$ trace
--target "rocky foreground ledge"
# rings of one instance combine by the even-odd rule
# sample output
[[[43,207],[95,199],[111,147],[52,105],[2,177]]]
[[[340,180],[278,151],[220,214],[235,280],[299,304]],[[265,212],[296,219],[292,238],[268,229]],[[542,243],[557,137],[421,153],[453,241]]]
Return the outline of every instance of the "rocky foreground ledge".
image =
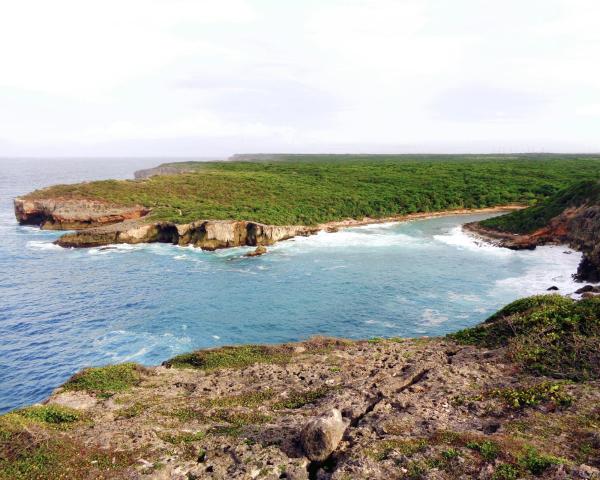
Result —
[[[316,338],[306,342],[269,346],[254,345],[204,350],[178,356],[158,367],[147,368],[131,363],[84,370],[74,376],[42,405],[28,407],[0,417],[0,479],[22,479],[328,479],[594,479],[600,476],[600,297],[576,301],[555,295],[527,298],[511,304],[479,326],[446,338],[346,340]]]

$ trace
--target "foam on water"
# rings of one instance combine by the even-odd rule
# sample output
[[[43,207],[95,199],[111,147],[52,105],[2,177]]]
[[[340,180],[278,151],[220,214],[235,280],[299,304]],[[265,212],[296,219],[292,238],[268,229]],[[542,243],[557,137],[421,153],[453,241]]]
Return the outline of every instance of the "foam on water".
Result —
[[[65,250],[61,247],[52,243],[52,241],[36,241],[32,240],[27,242],[26,246],[28,249],[42,251],[63,251]]]
[[[511,250],[502,248],[498,248],[475,237],[466,233],[460,225],[451,229],[449,233],[434,235],[433,238],[435,241],[443,243],[456,248],[470,250],[478,253],[489,254],[497,256],[511,256]]]
[[[581,283],[575,282],[572,275],[576,271],[582,256],[579,252],[560,246],[543,246],[536,249],[535,256],[529,255],[524,251],[513,252],[516,255],[520,255],[528,260],[530,264],[522,275],[497,280],[495,284],[497,288],[518,292],[521,297],[541,293],[546,293],[548,288],[552,286],[558,287],[561,294],[571,294],[576,290],[581,287]]]

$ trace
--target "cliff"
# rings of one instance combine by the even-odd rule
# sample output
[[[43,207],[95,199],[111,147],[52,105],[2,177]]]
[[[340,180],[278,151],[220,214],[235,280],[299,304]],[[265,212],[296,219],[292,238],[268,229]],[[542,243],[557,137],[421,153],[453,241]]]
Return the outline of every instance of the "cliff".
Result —
[[[581,281],[600,282],[600,182],[581,182],[558,193],[540,205],[481,222],[470,223],[464,226],[466,230],[481,236],[499,246],[514,249],[533,249],[540,245],[555,244],[565,244],[583,253],[584,255],[575,277]]]
[[[314,479],[327,480],[364,479],[474,479],[491,480],[524,479],[597,479],[600,474],[600,409],[599,359],[600,297],[576,302],[556,294],[515,301],[479,326],[446,338],[347,340],[316,338],[306,342],[267,346],[251,345],[203,350],[177,356],[159,367],[147,368],[132,363],[81,370],[42,404],[28,407],[0,417],[0,478],[140,479]]]
[[[304,236],[316,233],[319,229],[315,227],[293,226],[274,226],[245,221],[205,220],[193,222],[189,224],[175,224],[171,222],[150,222],[128,221],[113,225],[94,228],[67,234],[59,238],[55,243],[64,247],[92,247],[120,243],[150,243],[161,242],[184,246],[189,245],[208,250],[241,246],[267,246],[295,236]]]
[[[39,226],[43,229],[52,230],[60,230],[83,229],[101,225],[106,225],[133,219],[138,219],[148,214],[150,210],[140,205],[128,206],[119,205],[100,200],[86,199],[75,199],[55,197],[37,199],[17,198],[14,201],[15,216],[20,224]]]

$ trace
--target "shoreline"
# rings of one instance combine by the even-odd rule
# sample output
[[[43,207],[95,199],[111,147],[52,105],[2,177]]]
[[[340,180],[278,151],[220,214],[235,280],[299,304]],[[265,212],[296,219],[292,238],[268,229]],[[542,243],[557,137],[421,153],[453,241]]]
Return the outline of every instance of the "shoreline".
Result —
[[[268,225],[252,221],[236,220],[199,220],[186,224],[180,224],[164,221],[153,221],[148,218],[127,219],[115,223],[105,224],[92,221],[86,224],[86,228],[78,229],[70,233],[66,233],[53,243],[63,247],[86,248],[125,243],[129,244],[148,243],[169,243],[182,246],[189,245],[211,251],[219,249],[244,246],[257,247],[271,246],[279,241],[286,240],[299,236],[310,236],[321,231],[334,232],[340,229],[393,222],[399,222],[448,216],[488,213],[501,213],[527,208],[521,205],[509,204],[499,206],[476,209],[457,209],[396,215],[378,218],[364,217],[360,219],[348,219],[331,221],[312,226],[304,225]],[[21,220],[28,217],[23,215],[22,208],[16,208],[17,219],[21,225],[27,223]],[[60,225],[73,225],[69,218],[64,216],[60,218]],[[55,221],[51,213],[48,218],[50,223]],[[43,221],[39,227],[45,229]],[[257,254],[265,253],[263,248]]]
[[[422,212],[377,218],[365,217],[361,220],[355,219],[350,219],[327,222],[316,225],[322,230],[348,228],[394,222],[399,222],[434,218],[459,215],[509,212],[526,208],[526,206],[517,204],[508,204],[499,206],[473,209],[460,209],[444,210],[432,212]]]

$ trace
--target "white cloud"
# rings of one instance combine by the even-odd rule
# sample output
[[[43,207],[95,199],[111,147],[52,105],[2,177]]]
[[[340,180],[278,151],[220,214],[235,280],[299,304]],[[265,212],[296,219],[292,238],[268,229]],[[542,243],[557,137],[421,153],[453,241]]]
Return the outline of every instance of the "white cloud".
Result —
[[[552,149],[600,149],[597,131],[600,67],[600,4],[594,0],[508,0],[499,3],[476,0],[345,0],[290,2],[267,0],[224,0],[217,2],[194,0],[24,0],[17,2],[0,0],[0,154],[74,154],[98,151],[118,155],[125,144],[136,145],[135,154],[154,154],[160,144],[164,154],[181,140],[177,154],[228,154],[249,149],[308,151],[386,151]]]

